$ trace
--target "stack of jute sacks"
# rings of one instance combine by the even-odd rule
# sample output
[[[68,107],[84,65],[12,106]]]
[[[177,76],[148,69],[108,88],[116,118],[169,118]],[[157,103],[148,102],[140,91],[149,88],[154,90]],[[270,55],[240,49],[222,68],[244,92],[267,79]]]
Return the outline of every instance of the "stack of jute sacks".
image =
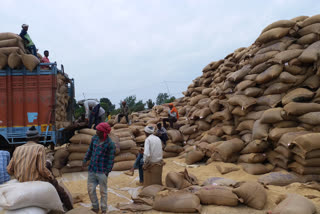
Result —
[[[193,82],[184,93],[185,97],[178,101],[179,115],[188,118],[188,123],[179,128],[186,143],[185,149],[194,159],[190,162],[199,161],[209,161],[240,162],[249,173],[258,174],[266,173],[275,167],[288,168],[303,173],[304,171],[298,170],[295,164],[297,159],[307,167],[312,167],[305,162],[306,156],[302,161],[290,149],[287,144],[294,141],[305,134],[319,131],[320,121],[318,120],[320,113],[320,64],[319,53],[320,15],[310,17],[302,16],[289,20],[281,20],[273,23],[266,27],[252,46],[245,48],[239,48],[221,60],[212,62],[203,69],[203,74],[197,78]]]
[[[55,115],[56,127],[57,129],[64,128],[68,127],[70,124],[70,122],[68,122],[67,114],[67,110],[69,103],[70,98],[68,92],[68,84],[67,79],[64,75],[59,73],[58,75],[57,73],[57,82],[56,101],[57,103],[55,111]]]
[[[38,64],[40,63],[39,59],[31,54],[27,54],[26,49],[25,51],[24,44],[22,39],[19,35],[12,33],[0,33],[0,70],[4,69],[7,65],[8,66],[12,69],[18,69],[22,67],[23,64],[28,70],[33,71]]]

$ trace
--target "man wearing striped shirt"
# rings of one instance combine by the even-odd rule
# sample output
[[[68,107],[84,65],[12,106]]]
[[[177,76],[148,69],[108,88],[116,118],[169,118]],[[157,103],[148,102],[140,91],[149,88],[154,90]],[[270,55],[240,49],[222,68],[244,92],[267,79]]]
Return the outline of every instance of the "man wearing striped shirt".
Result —
[[[8,151],[4,151],[0,150],[0,184],[2,184],[10,180],[10,176],[7,172],[7,169],[6,169],[9,163],[10,159],[10,153]]]
[[[95,213],[99,213],[99,201],[97,197],[96,190],[97,185],[101,186],[100,187],[101,203],[101,208],[102,214],[106,214],[107,210],[107,182],[109,173],[111,172],[113,167],[116,148],[115,144],[108,135],[111,130],[110,124],[103,122],[96,127],[97,135],[93,136],[91,143],[83,161],[83,168],[87,165],[87,161],[91,160],[90,161],[88,172],[88,177],[87,186],[90,199],[92,203],[92,209]]]
[[[13,154],[13,156],[7,168],[8,173],[16,178],[19,182],[36,181],[46,181],[51,183],[56,189],[61,201],[67,210],[74,209],[71,201],[64,189],[60,186],[49,169],[46,166],[46,154],[45,149],[43,145],[38,144],[40,136],[39,133],[33,125],[26,134],[29,141],[25,144],[16,148]]]

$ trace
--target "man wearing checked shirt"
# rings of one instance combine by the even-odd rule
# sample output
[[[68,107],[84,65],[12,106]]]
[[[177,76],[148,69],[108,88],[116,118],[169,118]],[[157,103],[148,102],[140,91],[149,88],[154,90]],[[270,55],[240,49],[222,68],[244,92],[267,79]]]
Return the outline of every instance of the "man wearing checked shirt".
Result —
[[[95,213],[99,213],[99,203],[98,198],[96,192],[96,188],[98,184],[100,186],[101,204],[101,208],[102,214],[106,214],[107,210],[107,182],[109,173],[111,172],[113,167],[116,148],[115,144],[108,135],[111,130],[110,124],[104,122],[99,124],[96,128],[96,135],[92,139],[91,143],[83,161],[83,168],[87,165],[87,161],[91,160],[90,161],[88,172],[88,179],[87,184],[88,192],[90,199],[92,203],[92,209]]]
[[[0,150],[0,184],[2,184],[10,180],[10,176],[7,171],[7,167],[10,161],[10,153],[7,151]]]

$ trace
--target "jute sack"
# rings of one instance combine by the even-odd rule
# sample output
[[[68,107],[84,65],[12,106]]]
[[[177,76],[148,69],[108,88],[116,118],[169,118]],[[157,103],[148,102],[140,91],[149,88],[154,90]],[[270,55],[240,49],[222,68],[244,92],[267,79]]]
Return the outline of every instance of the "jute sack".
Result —
[[[291,159],[292,155],[291,150],[290,150],[286,147],[282,146],[284,145],[280,145],[278,146],[273,150],[278,153],[284,157],[288,159]]]
[[[320,32],[320,23],[316,23],[314,24],[309,25],[305,27],[304,27],[298,31],[298,34],[301,36],[308,35],[306,34],[314,33],[319,34]]]
[[[302,165],[297,162],[294,162],[290,164],[289,163],[288,168],[297,173],[301,175],[320,175],[320,167],[310,167],[304,166]]]
[[[209,178],[205,181],[203,181],[205,182],[201,185],[204,186],[212,185],[217,186],[215,185],[220,186],[225,186],[232,187],[236,185],[234,184],[238,183],[234,180],[228,178],[216,177],[213,177]]]
[[[31,54],[22,54],[22,61],[24,65],[29,71],[33,71],[40,62],[38,58]]]
[[[128,128],[128,124],[118,124],[120,123],[116,124],[112,127],[115,129],[117,129]]]
[[[185,160],[186,164],[190,165],[199,161],[202,160],[205,154],[201,151],[199,151],[193,150],[195,151],[191,151],[187,153]]]
[[[85,156],[86,153],[85,152],[83,153],[73,152],[75,153],[71,153],[68,157],[69,161],[76,160],[83,160]]]
[[[21,56],[16,53],[11,53],[8,58],[8,64],[11,69],[16,69],[21,67],[22,65],[22,61]]]
[[[262,140],[266,140],[267,139],[270,126],[269,124],[265,124],[261,123],[261,120],[257,120],[254,124],[252,132],[252,139],[254,140],[258,139]]]
[[[240,170],[240,168],[236,166],[223,166],[217,165],[216,167],[218,171],[222,174],[226,174],[231,172]]]
[[[171,141],[175,143],[176,142],[181,142],[183,141],[183,137],[180,131],[178,130],[168,130],[167,132],[169,139],[173,140]]]
[[[303,135],[302,135],[295,138],[291,145],[288,147],[292,148],[297,147],[301,150],[303,154],[305,154],[313,150],[315,150],[320,149],[319,138],[320,140],[320,133],[311,133]]]
[[[275,123],[283,121],[283,119],[282,115],[284,114],[283,109],[284,108],[272,108],[265,111],[260,119],[261,123]]]
[[[86,144],[70,144],[68,148],[68,151],[71,153],[77,152],[80,153],[84,153],[88,151],[90,145]]]
[[[297,40],[297,43],[303,45],[308,45],[313,43],[319,40],[319,35],[315,33],[309,33],[311,34],[306,34],[308,35],[303,36]]]
[[[238,199],[237,195],[232,192],[232,188],[224,186],[206,186],[201,188],[201,190],[196,193],[200,200],[201,204],[208,205],[214,205],[233,206],[237,206],[238,204]]]
[[[320,23],[320,15],[313,15],[315,16],[308,17],[305,19],[303,21],[300,25],[301,27],[305,27],[312,24],[319,23]]]
[[[244,154],[239,156],[238,162],[251,163],[260,163],[265,161],[266,159],[266,154],[262,153],[252,153],[248,154]]]
[[[145,141],[146,137],[145,135],[143,135],[136,137],[135,140],[137,143],[143,143]]]
[[[238,82],[244,78],[249,72],[250,70],[250,65],[246,65],[244,66],[239,70],[236,71],[232,73],[231,74],[228,78],[228,80],[232,81],[233,82]]]
[[[83,134],[78,134],[74,135],[69,141],[72,143],[77,144],[85,144],[89,145],[91,143],[92,137],[91,135]]]
[[[244,145],[243,141],[239,139],[235,138],[230,140],[222,143],[215,148],[215,153],[218,153],[222,160],[226,162],[227,161],[236,153],[240,152],[243,149]]]
[[[200,199],[195,195],[191,193],[181,192],[170,192],[166,195],[160,195],[158,194],[155,198],[153,209],[159,211],[167,212],[182,213],[192,213],[199,212],[200,214],[201,210]]]
[[[255,98],[249,97],[242,95],[236,95],[234,96],[233,96],[228,99],[228,103],[231,105],[236,105],[240,106],[245,109],[246,109],[255,104],[256,104],[256,102]]]
[[[142,190],[139,194],[138,196],[141,197],[147,197],[154,198],[157,194],[159,192],[165,189],[165,187],[161,185],[155,184],[153,185],[151,185],[144,188]]]
[[[303,166],[312,167],[320,167],[320,158],[315,158],[305,159],[297,155],[294,155],[293,158],[294,160]]]
[[[293,84],[297,82],[297,77],[294,75],[288,72],[284,71],[283,71],[278,78],[279,78],[279,81],[283,82],[281,83]]]
[[[62,204],[60,200],[59,196],[56,190],[53,185],[48,182],[36,181],[28,182],[9,184],[5,184],[1,185],[0,190],[0,207],[1,207],[7,210],[14,210],[27,207],[38,207],[46,209],[54,210],[63,211]]]
[[[169,172],[166,177],[165,182],[166,182],[166,186],[169,187],[179,189],[183,189],[190,186],[199,184],[197,178],[193,175],[188,173],[188,172],[185,168],[185,171],[181,172]]]
[[[257,153],[263,152],[267,149],[269,145],[267,141],[258,140],[254,140],[252,141],[248,144],[246,146],[244,149],[242,149],[240,153],[242,154]]]
[[[61,174],[68,173],[79,172],[83,171],[87,171],[88,169],[88,168],[87,166],[84,170],[82,167],[70,167],[66,166],[64,167],[60,170]]]
[[[135,155],[131,153],[124,153],[120,154],[116,156],[115,155],[114,162],[128,161],[137,159],[136,158],[136,155]]]
[[[17,34],[12,33],[8,32],[3,32],[5,33],[0,33],[0,40],[1,40],[16,39],[21,37]]]
[[[283,69],[283,65],[282,65],[277,64],[270,67],[266,70],[257,76],[256,81],[259,84],[265,83],[270,81],[278,77],[282,71]]]
[[[317,41],[306,48],[299,57],[298,59],[302,62],[305,63],[312,63],[317,61],[319,56],[320,41]]]
[[[319,158],[320,158],[320,149],[309,151],[311,152],[303,153],[298,147],[294,147],[294,148],[290,150],[293,153],[299,156],[304,159]]]
[[[277,27],[264,32],[260,35],[256,41],[256,42],[265,43],[269,42],[270,41],[279,39],[283,37],[288,34],[288,33],[290,29],[291,28],[287,28]]]
[[[247,120],[240,122],[236,129],[236,131],[251,130],[252,130],[254,124],[254,120]]]
[[[289,115],[294,115],[298,116],[311,112],[316,112],[320,111],[320,104],[316,103],[305,103],[291,102],[284,106],[284,108],[285,112]]]
[[[136,145],[135,141],[131,140],[127,140],[125,141],[121,141],[119,142],[120,148],[120,150],[124,150],[131,149],[131,148],[136,146]]]
[[[123,171],[131,169],[133,166],[135,161],[133,160],[129,161],[127,161],[115,162],[113,166],[112,171]]]
[[[53,168],[61,169],[62,167],[66,165],[69,154],[69,152],[65,149],[60,149],[55,152],[54,157]]]
[[[278,94],[284,93],[288,91],[292,86],[292,84],[289,84],[281,82],[277,82],[272,84],[265,90],[263,94],[265,95]],[[278,81],[277,79],[276,81]],[[279,78],[280,80],[280,77]]]
[[[4,54],[0,52],[0,68],[1,70],[5,68],[8,62],[8,58],[7,55]]]
[[[285,147],[286,148],[288,148],[295,139],[296,138],[299,136],[304,135],[308,133],[311,133],[306,131],[301,131],[299,132],[290,132],[283,134],[278,142],[278,145],[281,145]]]
[[[279,53],[274,56],[274,58],[269,61],[274,62],[275,62],[283,64],[291,60],[292,59],[297,58],[303,51],[304,50],[297,49],[293,49],[291,50],[286,50]]]
[[[255,175],[265,174],[271,172],[269,171],[273,170],[274,166],[270,164],[264,164],[266,165],[259,163],[254,164],[248,163],[243,163],[239,164],[241,165],[244,171],[250,174]]]
[[[189,124],[182,126],[179,130],[185,135],[190,135],[196,132],[197,131],[197,127],[199,126],[195,125],[191,126]]]
[[[253,69],[256,71],[251,71],[247,74],[256,74],[260,72],[260,73],[262,72],[261,70],[264,65],[261,65],[262,64],[266,62],[271,58],[278,53],[280,52],[278,51],[271,51],[261,54],[256,54],[252,59],[250,62],[251,66],[255,68]],[[258,66],[260,63],[260,66],[261,67],[256,68],[257,64]]]
[[[18,47],[3,47],[5,48],[0,48],[0,53],[2,53],[8,56],[12,53],[16,53],[20,54],[24,52]]]
[[[164,151],[169,152],[180,153],[184,151],[183,147],[173,144],[167,144],[164,150]]]
[[[296,102],[303,101],[311,100],[313,98],[314,94],[313,92],[307,89],[303,88],[298,88],[296,89],[295,89],[286,94],[282,99],[282,104],[285,105],[289,103],[289,102],[296,101]]]
[[[301,127],[294,127],[290,128],[274,128],[270,131],[269,135],[269,139],[270,139],[276,142],[280,139],[283,134],[290,132],[294,132],[305,131],[305,129]]]
[[[82,165],[83,161],[81,160],[72,160],[74,161],[69,161],[66,166],[71,168],[74,167],[82,167]]]
[[[163,154],[163,158],[169,158],[178,156],[180,154],[173,152],[168,152],[164,151]]]
[[[272,172],[264,175],[262,175],[258,178],[258,182],[259,182],[265,185],[286,186],[292,183],[298,182],[302,183],[305,182],[305,178],[304,177],[297,174],[285,172]]]
[[[312,125],[320,125],[320,120],[319,115],[320,117],[320,112],[311,112],[307,113],[303,115],[298,117],[298,119],[300,122]]]
[[[87,128],[82,128],[84,129],[80,129],[79,132],[79,133],[93,136],[96,135],[96,130]]]
[[[257,99],[257,105],[264,106],[268,106],[272,108],[273,108],[279,104],[281,102],[282,96],[281,94],[275,94],[271,95],[268,95],[262,96],[258,98]]]
[[[281,27],[288,28],[289,28],[293,27],[296,23],[295,21],[289,20],[281,20],[277,21],[269,25],[262,30],[262,34],[263,33],[272,29]]]
[[[271,213],[274,214],[313,214],[317,212],[316,209],[316,208],[312,201],[300,195],[291,193],[292,194],[288,194],[286,198],[273,209]]]
[[[143,169],[143,175],[144,179],[143,184],[144,187],[149,186],[155,184],[162,185],[162,172],[164,163],[165,162],[161,161],[156,163],[151,163],[146,166],[146,164],[144,164]]]
[[[18,47],[18,38],[11,38],[13,39],[0,40],[0,48],[5,47]]]
[[[238,187],[233,190],[234,193],[241,199],[242,199],[244,204],[255,209],[262,210],[264,207],[266,203],[267,199],[267,195],[266,191],[263,186],[260,183],[256,182],[248,181],[246,182],[242,182],[237,185]]]

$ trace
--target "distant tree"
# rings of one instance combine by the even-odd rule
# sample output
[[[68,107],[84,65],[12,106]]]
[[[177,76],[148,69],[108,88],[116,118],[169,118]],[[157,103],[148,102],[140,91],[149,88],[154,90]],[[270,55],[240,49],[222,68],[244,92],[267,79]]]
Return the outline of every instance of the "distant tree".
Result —
[[[148,101],[147,99],[146,106],[147,104],[148,109],[152,109],[155,104],[150,98]]]
[[[131,96],[126,97],[123,101],[126,101],[126,103],[130,111],[130,112],[134,112],[141,111],[145,109],[145,104],[142,100],[136,101],[137,100],[135,95],[131,95]],[[122,106],[122,101],[120,102],[120,106]]]
[[[166,103],[165,102],[169,97],[170,96],[166,93],[159,93],[156,99],[156,104],[159,105]]]
[[[156,103],[157,105],[161,105],[165,103],[169,103],[174,101],[176,98],[173,96],[170,97],[167,93],[159,93],[156,99]]]
[[[101,98],[100,101],[101,106],[107,111],[112,112],[114,109],[115,111],[115,105],[113,104],[112,103],[108,98]]]

